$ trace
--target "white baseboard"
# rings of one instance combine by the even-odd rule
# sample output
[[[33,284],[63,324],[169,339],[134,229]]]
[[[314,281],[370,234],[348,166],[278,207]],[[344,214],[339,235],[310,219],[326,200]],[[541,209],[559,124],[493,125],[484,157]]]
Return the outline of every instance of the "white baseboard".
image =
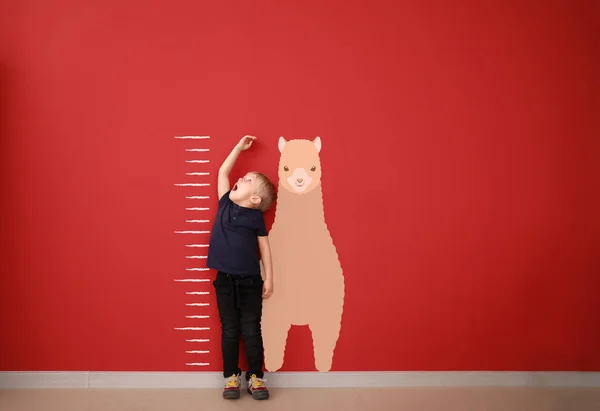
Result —
[[[316,387],[325,388],[336,387],[340,388],[413,387],[595,387],[600,388],[600,372],[330,372],[326,373],[312,372],[281,372],[265,374],[269,387],[292,388],[301,388]],[[0,389],[25,388],[221,388],[223,383],[222,374],[215,372],[97,372],[0,372]]]
[[[0,372],[0,389],[17,388],[86,388],[88,384],[88,380],[89,372]]]

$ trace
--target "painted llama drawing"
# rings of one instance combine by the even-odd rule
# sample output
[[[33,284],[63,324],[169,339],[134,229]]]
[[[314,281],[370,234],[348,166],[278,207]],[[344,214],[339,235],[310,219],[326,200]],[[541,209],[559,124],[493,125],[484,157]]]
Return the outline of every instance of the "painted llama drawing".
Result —
[[[280,136],[278,147],[280,152],[278,198],[273,226],[269,234],[272,253],[274,278],[274,295],[264,302],[262,326],[265,352],[265,366],[268,371],[277,371],[283,364],[288,331],[292,325],[308,325],[312,333],[316,369],[322,372],[330,370],[336,345],[340,332],[345,293],[343,271],[331,236],[325,221],[321,180],[322,172],[319,154],[322,146],[321,138],[317,137],[313,140],[286,140]]]

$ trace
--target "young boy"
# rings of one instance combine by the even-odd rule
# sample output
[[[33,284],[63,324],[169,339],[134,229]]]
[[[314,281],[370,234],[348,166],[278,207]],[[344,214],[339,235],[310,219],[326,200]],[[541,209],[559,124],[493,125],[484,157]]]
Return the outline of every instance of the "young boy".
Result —
[[[214,283],[222,331],[222,349],[225,383],[223,397],[227,399],[236,399],[240,397],[241,371],[238,365],[240,334],[244,340],[248,366],[246,377],[249,392],[254,399],[261,400],[270,398],[263,376],[263,345],[261,329],[262,300],[271,296],[273,289],[273,279],[270,248],[263,213],[271,207],[276,200],[277,195],[275,186],[266,176],[257,172],[248,173],[230,188],[229,174],[240,153],[250,148],[256,137],[246,136],[240,140],[220,167],[218,175],[218,188],[219,204],[210,239],[207,262],[207,266],[218,271]],[[260,258],[264,266],[264,280],[260,275]]]

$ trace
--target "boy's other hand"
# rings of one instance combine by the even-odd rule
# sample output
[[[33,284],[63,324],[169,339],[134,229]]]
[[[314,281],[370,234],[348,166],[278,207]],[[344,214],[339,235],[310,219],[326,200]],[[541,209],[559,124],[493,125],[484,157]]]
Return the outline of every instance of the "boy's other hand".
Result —
[[[263,298],[267,299],[268,298],[273,294],[273,282],[272,280],[268,280],[264,282],[263,287]]]
[[[250,148],[256,138],[257,137],[253,136],[245,135],[236,146],[240,151],[244,151]]]

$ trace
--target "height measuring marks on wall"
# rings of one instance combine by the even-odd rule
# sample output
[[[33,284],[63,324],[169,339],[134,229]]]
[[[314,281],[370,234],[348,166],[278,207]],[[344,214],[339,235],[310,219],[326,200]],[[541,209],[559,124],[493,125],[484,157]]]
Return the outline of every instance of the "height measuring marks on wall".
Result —
[[[210,161],[208,143],[211,136],[176,136],[175,140],[186,142],[185,151],[191,156],[185,162],[196,166],[193,170],[185,173],[186,177],[184,181],[176,183],[175,186],[193,188],[193,195],[185,195],[186,203],[186,216],[184,227],[174,232],[177,235],[182,235],[186,237],[185,246],[185,259],[191,263],[185,267],[185,272],[173,279],[183,285],[185,294],[193,299],[186,302],[186,306],[194,308],[194,312],[182,319],[182,324],[174,329],[181,332],[189,346],[186,350],[186,355],[191,357],[184,365],[194,367],[205,367],[211,364],[204,359],[211,353],[206,347],[210,341],[209,335],[210,329],[209,322],[210,316],[207,311],[210,280],[207,274],[209,270],[206,266],[210,229],[209,208],[206,204],[211,192],[209,178],[210,174],[206,166]]]

